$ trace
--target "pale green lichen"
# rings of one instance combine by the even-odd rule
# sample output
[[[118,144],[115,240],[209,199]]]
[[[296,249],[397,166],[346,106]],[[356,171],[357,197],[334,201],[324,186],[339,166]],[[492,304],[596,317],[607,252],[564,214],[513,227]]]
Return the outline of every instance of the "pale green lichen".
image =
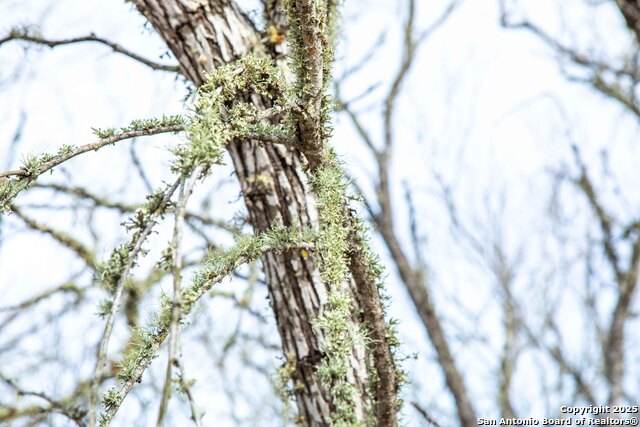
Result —
[[[335,407],[332,417],[332,424],[336,426],[352,426],[375,425],[375,417],[370,402],[375,403],[371,397],[375,395],[377,376],[374,366],[368,366],[367,389],[368,398],[362,399],[356,387],[348,381],[349,359],[355,346],[364,346],[368,350],[370,342],[365,331],[359,328],[352,320],[354,304],[351,296],[344,288],[344,283],[349,280],[349,263],[347,255],[353,248],[349,248],[349,233],[354,232],[359,234],[362,247],[358,248],[357,252],[364,255],[368,277],[375,281],[383,304],[383,314],[386,318],[386,305],[388,298],[384,293],[383,267],[378,256],[372,252],[368,244],[368,230],[362,221],[357,219],[348,227],[344,214],[346,205],[345,194],[347,183],[342,166],[333,152],[329,151],[324,165],[314,172],[310,182],[318,200],[320,230],[316,240],[322,278],[329,287],[327,307],[313,325],[322,332],[326,340],[322,350],[325,356],[318,369],[318,373],[323,383],[331,393]],[[397,351],[400,343],[397,337],[395,321],[391,320],[387,322],[388,342],[395,366],[399,366]],[[366,405],[364,420],[356,417],[355,402],[364,400]],[[406,373],[401,369],[397,369],[396,386],[399,387],[406,382]],[[398,408],[403,403],[398,399]]]
[[[317,239],[317,252],[320,259],[321,276],[329,288],[326,308],[314,322],[314,327],[321,331],[325,339],[322,349],[324,357],[317,370],[323,384],[331,393],[335,410],[332,414],[332,424],[336,426],[364,426],[364,420],[357,418],[356,403],[362,401],[359,390],[348,380],[348,371],[355,346],[364,346],[366,341],[364,332],[352,320],[354,304],[351,296],[342,286],[349,281],[348,242],[349,229],[345,223],[344,215],[346,182],[342,167],[331,151],[324,165],[314,172],[311,179],[311,184],[318,201],[318,207],[320,228]]]
[[[11,202],[14,197],[20,192],[27,188],[30,182],[25,179],[13,180],[15,179],[6,179],[0,178],[0,215],[11,210]]]
[[[25,190],[38,174],[41,167],[47,163],[67,155],[76,148],[70,145],[62,145],[55,154],[46,153],[38,156],[32,155],[26,156],[23,160],[20,169],[23,174],[16,177],[4,178],[0,178],[0,214],[10,211],[11,202],[21,191]]]
[[[264,134],[274,137],[292,137],[291,124],[286,117],[286,99],[281,96],[286,90],[279,71],[268,58],[246,57],[232,64],[218,68],[198,91],[194,109],[195,113],[186,124],[187,141],[175,148],[174,172],[187,176],[199,165],[221,164],[225,146],[234,138],[241,138],[251,134]],[[191,285],[182,291],[180,302],[182,316],[189,314],[198,299],[211,288],[212,284],[231,272],[233,268],[243,262],[256,259],[268,250],[279,251],[303,242],[313,241],[311,232],[306,233],[276,227],[255,237],[251,236],[240,237],[231,249],[210,254],[202,268],[195,276]],[[143,363],[156,357],[158,349],[168,332],[171,315],[171,304],[168,298],[163,297],[158,311],[153,314],[146,327],[134,329],[117,378],[122,382],[130,381],[140,374],[139,370]],[[112,292],[121,278],[123,270],[130,261],[131,244],[115,248],[111,258],[101,270],[101,277],[107,288]],[[149,197],[147,201],[124,225],[130,230],[134,230],[133,241],[149,221],[163,199],[164,192],[158,192]],[[255,96],[260,96],[269,100],[271,107],[266,110],[260,110],[245,100]],[[158,123],[136,122],[124,131],[152,126]],[[116,135],[115,130],[94,130],[101,138]],[[117,395],[110,394],[105,396],[106,402],[112,402]],[[103,415],[102,422],[107,425],[111,418]],[[103,304],[102,312],[108,307]]]
[[[130,245],[121,244],[113,250],[111,255],[106,263],[99,265],[98,271],[102,287],[110,293],[114,293],[122,273],[129,260]],[[99,310],[100,313],[103,310]]]
[[[350,230],[345,221],[345,198],[346,182],[342,168],[335,155],[326,145],[332,131],[330,115],[333,109],[329,96],[329,87],[333,58],[333,41],[337,2],[315,2],[309,6],[312,16],[302,16],[299,4],[291,0],[285,0],[285,6],[288,12],[290,45],[292,50],[290,66],[297,78],[289,96],[294,100],[296,116],[303,121],[310,117],[316,118],[318,136],[322,146],[312,148],[321,152],[311,153],[321,158],[320,165],[316,164],[311,175],[310,183],[318,201],[319,231],[316,241],[322,279],[328,287],[327,305],[313,325],[325,337],[322,351],[324,356],[317,370],[323,386],[331,393],[334,410],[331,415],[332,426],[364,426],[365,420],[358,416],[357,403],[371,399],[360,395],[360,391],[349,381],[350,359],[354,357],[354,347],[366,345],[366,335],[357,325],[353,318],[354,301],[346,288],[350,279],[348,255],[348,238]],[[302,20],[313,20],[313,24],[303,27]],[[317,96],[321,98],[318,110]],[[303,42],[303,33],[307,42]]]
[[[199,88],[194,108],[195,113],[187,129],[187,142],[177,147],[174,151],[176,158],[173,167],[174,171],[184,173],[198,164],[221,164],[225,146],[235,138],[245,138],[253,134],[266,135],[273,137],[291,137],[293,133],[291,124],[286,120],[272,121],[286,116],[286,100],[282,95],[286,92],[284,81],[277,67],[267,57],[249,56],[217,69],[208,76],[208,81]],[[266,110],[258,108],[248,100],[252,97],[259,96],[269,100],[272,106]]]
[[[178,115],[172,115],[168,116],[164,115],[160,118],[138,119],[132,121],[126,126],[119,128],[121,129],[111,128],[102,129],[98,128],[92,128],[92,132],[101,139],[105,139],[133,132],[148,131],[159,128],[185,125],[186,121],[185,117]]]
[[[167,206],[162,207],[163,202],[165,195],[165,189],[157,189],[155,192],[147,196],[145,204],[139,207],[129,219],[123,223],[123,224],[128,231],[133,231],[132,237],[128,243],[120,245],[113,250],[109,260],[98,267],[98,273],[102,285],[109,293],[114,293],[121,278],[122,274],[126,267],[131,261],[131,254],[140,234],[153,219],[157,212],[161,207],[165,210]],[[145,251],[141,249],[141,253],[144,255]]]
[[[102,401],[103,405],[107,408],[117,405],[122,401],[122,397],[116,388],[110,388],[103,396]]]
[[[306,28],[306,32],[313,32],[322,50],[320,54],[323,62],[322,67],[324,87],[324,93],[328,92],[334,53],[335,25],[337,14],[336,1],[319,1],[314,4],[315,19],[313,28]],[[300,15],[295,0],[284,0],[284,5],[288,13],[289,30],[288,35],[291,47],[290,62],[291,67],[297,77],[296,88],[297,93],[309,93],[312,84],[307,70],[311,68],[310,61],[314,60],[308,51],[309,47],[302,41]],[[316,96],[318,94],[310,94]]]
[[[162,296],[160,310],[150,313],[150,319],[145,327],[137,328],[132,328],[130,340],[125,351],[124,358],[119,364],[120,369],[117,376],[118,380],[123,382],[133,378],[139,365],[140,361],[147,358],[152,359],[156,358],[159,347],[166,337],[169,329],[169,324],[171,317],[171,301],[165,296]]]
[[[318,237],[318,250],[321,255],[323,268],[322,275],[324,281],[330,284],[339,283],[347,279],[349,273],[347,254],[348,247],[347,240],[349,230],[344,223],[344,194],[346,186],[342,169],[337,160],[329,159],[323,167],[314,173],[311,179],[311,185],[318,200],[319,219],[321,230]]]
[[[38,39],[44,38],[40,28],[38,26],[30,24],[23,24],[12,28],[8,36],[20,39],[23,38],[40,38]]]
[[[310,231],[299,231],[295,229],[277,227],[266,231],[257,236],[239,236],[235,245],[228,249],[214,251],[209,254],[200,271],[195,274],[189,287],[182,290],[180,303],[182,318],[188,315],[193,309],[197,301],[205,294],[210,291],[212,286],[220,281],[241,264],[257,259],[267,251],[280,252],[291,249],[310,245],[314,238],[314,234]],[[150,313],[150,318],[145,327],[133,329],[129,343],[126,348],[124,358],[119,364],[120,370],[117,379],[122,383],[139,380],[145,361],[149,361],[157,357],[158,349],[168,334],[171,317],[172,302],[167,296],[162,295],[159,310]],[[115,401],[119,404],[123,398],[117,389],[111,389],[104,395],[103,400],[113,406]],[[101,419],[101,425],[108,425],[111,419],[108,415],[102,414]],[[105,403],[105,410],[110,407]]]
[[[390,298],[386,291],[385,285],[384,266],[377,254],[372,251],[369,242],[369,227],[359,218],[353,218],[353,222],[354,232],[358,234],[359,238],[360,246],[356,251],[364,256],[364,260],[367,270],[367,275],[376,285],[382,307],[383,315],[386,321],[387,337],[387,343],[393,358],[396,375],[396,390],[401,390],[399,389],[408,382],[408,372],[402,368],[402,363],[403,359],[399,353],[401,343],[398,337],[397,327],[399,321],[388,317],[387,309],[389,304]],[[369,374],[367,381],[367,385],[370,395],[374,395],[378,379],[375,369],[368,369]],[[397,397],[397,410],[399,411],[403,405],[403,400]]]
[[[285,423],[290,423],[293,418],[292,414],[293,410],[291,403],[291,399],[295,396],[295,386],[297,385],[290,380],[295,377],[296,369],[296,356],[293,352],[286,355],[286,362],[279,368],[277,373],[273,379],[273,386],[277,394],[280,398],[284,405],[282,413]]]
[[[65,144],[60,147],[55,154],[47,153],[36,155],[30,155],[25,157],[20,168],[12,177],[0,178],[0,214],[10,210],[12,200],[22,191],[28,188],[30,184],[45,172],[77,155],[74,151],[81,147]],[[155,130],[173,126],[185,126],[185,119],[181,116],[164,116],[160,118],[154,118],[143,120],[135,120],[118,130],[114,128],[102,129],[92,128],[93,133],[99,138],[98,144],[92,149],[97,149],[115,143],[115,141],[130,138],[132,133],[139,132],[151,133]]]
[[[106,318],[109,314],[113,306],[113,301],[110,299],[103,299],[98,305],[96,313],[98,317],[102,318]]]
[[[329,389],[333,399],[335,410],[332,414],[332,424],[336,426],[360,426],[364,424],[363,420],[357,418],[356,405],[361,399],[359,392],[354,385],[350,383],[348,379],[349,359],[351,359],[354,346],[365,344],[364,336],[351,319],[353,308],[352,298],[345,291],[333,288],[328,295],[328,308],[314,321],[314,326],[323,332],[325,340],[322,350],[325,356],[317,371],[321,380]]]
[[[330,87],[334,57],[335,31],[338,14],[337,1],[323,1],[315,2],[315,18],[314,27],[315,33],[313,38],[318,40],[321,51],[319,54],[322,61],[322,87],[317,89],[309,70],[315,68],[310,62],[317,60],[317,52],[309,52],[310,47],[305,45],[302,40],[300,14],[294,0],[285,0],[284,5],[288,13],[289,30],[288,34],[291,50],[289,66],[296,77],[295,84],[290,88],[289,97],[294,100],[293,104],[302,109],[302,115],[308,114],[315,115],[313,102],[307,102],[321,96],[321,101],[319,115],[321,124],[320,128],[322,141],[327,141],[331,134],[331,116],[334,106],[330,93]]]

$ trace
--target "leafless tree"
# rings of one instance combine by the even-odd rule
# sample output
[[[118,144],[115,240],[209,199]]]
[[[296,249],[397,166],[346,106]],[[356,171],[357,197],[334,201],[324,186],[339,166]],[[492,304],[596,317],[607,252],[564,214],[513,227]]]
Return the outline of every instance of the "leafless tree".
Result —
[[[100,278],[89,287],[101,282],[112,296],[100,309],[106,320],[88,395],[88,425],[108,425],[167,337],[169,353],[157,425],[164,425],[176,367],[179,386],[190,400],[193,421],[201,426],[201,414],[192,398],[180,356],[179,328],[197,300],[241,265],[260,257],[283,347],[282,387],[295,398],[298,422],[306,425],[351,424],[374,420],[381,425],[396,425],[399,378],[392,352],[395,343],[384,317],[376,262],[369,251],[363,226],[348,207],[340,166],[328,145],[328,95],[337,4],[331,1],[262,2],[263,18],[254,20],[237,3],[225,1],[198,2],[194,1],[134,1],[135,6],[165,42],[178,64],[156,63],[96,34],[62,39],[49,39],[28,27],[13,28],[0,43],[24,42],[52,47],[94,42],[158,71],[176,73],[196,88],[215,82],[200,92],[196,108],[197,117],[188,122],[178,117],[134,122],[123,130],[95,130],[99,141],[77,147],[65,145],[55,154],[29,158],[22,167],[2,173],[2,205],[32,229],[46,233],[79,256]],[[150,196],[142,207],[113,202],[84,188],[58,185],[33,186],[40,176],[85,153],[132,138],[185,131],[190,142],[175,149],[177,156],[172,169],[180,175]],[[185,208],[196,185],[220,159],[215,144],[219,137],[224,139],[255,236],[253,240],[239,240],[237,246],[219,257],[212,256],[189,288],[182,284],[183,257],[182,236],[186,221],[195,220],[194,230],[212,221]],[[132,232],[129,242],[116,248],[107,264],[99,264],[93,252],[74,237],[35,220],[12,201],[17,194],[29,188],[47,188],[97,206],[132,213],[125,225]],[[109,343],[122,306],[130,325],[136,325],[141,297],[165,275],[173,276],[173,293],[149,327],[134,329],[120,366],[110,362]],[[158,223],[171,211],[175,218],[171,241],[157,268],[139,284],[130,284],[130,273],[146,251],[145,246]],[[39,301],[61,291],[83,294],[88,288],[64,284],[10,310],[9,322]],[[38,416],[55,410],[80,423],[83,417],[64,408],[52,399],[43,397],[48,404],[38,410]],[[97,406],[102,383],[117,373],[120,384],[104,393],[99,420]],[[6,408],[5,420],[30,415],[26,409]],[[317,244],[296,233],[307,233],[318,230]],[[85,388],[67,398],[72,401],[87,397]],[[289,64],[293,67],[288,76],[281,74]],[[5,383],[25,395],[12,381]],[[244,126],[231,124],[240,117]],[[255,131],[239,130],[247,126]]]

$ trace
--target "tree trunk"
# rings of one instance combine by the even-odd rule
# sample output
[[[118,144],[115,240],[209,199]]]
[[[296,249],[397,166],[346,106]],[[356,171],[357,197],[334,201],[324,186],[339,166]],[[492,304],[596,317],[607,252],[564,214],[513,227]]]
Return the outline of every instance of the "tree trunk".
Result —
[[[616,0],[616,3],[622,14],[624,18],[628,28],[633,31],[636,36],[637,40],[640,40],[640,3],[636,0]]]
[[[266,278],[285,356],[290,366],[295,367],[292,377],[300,423],[310,426],[322,426],[331,424],[332,401],[330,392],[321,382],[315,370],[322,358],[323,334],[312,328],[312,321],[318,317],[327,301],[327,289],[311,256],[291,251],[283,254],[267,254],[262,259]],[[167,0],[133,0],[137,7],[164,39],[180,64],[181,72],[198,87],[206,81],[205,72],[263,48],[259,32],[233,1],[217,0],[207,1]],[[316,223],[317,214],[301,167],[302,161],[301,155],[297,150],[274,145],[261,146],[251,141],[233,141],[228,148],[239,180],[251,223],[256,231],[267,229],[275,224],[309,226]],[[367,403],[366,390],[367,372],[363,348],[353,350],[348,377],[360,393],[362,401],[356,403],[359,419],[363,419]],[[358,322],[362,311],[355,307],[353,322]],[[351,281],[349,292],[356,294],[355,284]],[[260,105],[261,101],[254,98],[253,103]]]

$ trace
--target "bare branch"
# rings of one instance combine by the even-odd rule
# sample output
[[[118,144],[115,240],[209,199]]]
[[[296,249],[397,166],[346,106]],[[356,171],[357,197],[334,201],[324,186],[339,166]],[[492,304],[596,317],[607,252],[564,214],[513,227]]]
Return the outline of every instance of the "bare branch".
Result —
[[[563,71],[569,81],[581,83],[586,83],[604,95],[618,102],[640,119],[640,106],[637,101],[634,88],[640,81],[640,71],[635,62],[629,62],[621,68],[593,58],[565,45],[550,35],[537,25],[527,20],[513,22],[509,20],[509,15],[503,1],[500,1],[502,26],[509,29],[524,30],[530,32],[560,56],[567,59],[589,73],[588,78],[571,75]],[[630,87],[626,91],[618,82],[610,83],[604,77],[605,72],[619,78],[627,78],[630,82]],[[619,2],[627,2],[624,0],[615,0]]]
[[[97,206],[105,208],[114,209],[122,213],[132,213],[141,206],[139,205],[133,205],[111,200],[104,196],[93,193],[82,187],[72,187],[60,184],[52,183],[36,183],[33,188],[51,189],[52,190],[87,200]],[[227,221],[212,218],[201,213],[193,211],[187,211],[185,215],[187,220],[191,223],[196,222],[200,225],[216,227],[234,234],[239,234],[241,230],[237,227]],[[168,212],[171,212],[172,207],[168,207]]]
[[[604,361],[604,369],[610,394],[608,404],[613,405],[620,404],[624,396],[623,381],[625,370],[624,339],[626,322],[630,315],[630,303],[634,295],[638,280],[638,270],[640,263],[640,241],[631,241],[631,253],[627,270],[623,265],[619,243],[614,236],[614,228],[618,225],[605,208],[585,165],[580,156],[577,145],[572,146],[579,174],[574,183],[584,195],[597,220],[602,238],[601,247],[607,262],[613,273],[618,290],[617,300],[607,332],[594,320],[595,327],[600,339]],[[501,16],[502,25],[507,28],[522,29],[530,32],[561,56],[588,73],[587,77],[566,75],[568,80],[588,84],[597,91],[622,105],[628,111],[640,119],[640,106],[637,100],[636,89],[640,79],[640,70],[637,65],[638,52],[637,45],[640,34],[640,8],[635,2],[627,0],[616,0],[616,4],[626,21],[627,26],[636,36],[636,42],[630,60],[625,59],[623,67],[615,67],[577,51],[564,45],[533,23],[524,20],[516,23],[510,21],[506,9],[504,0],[500,0]],[[548,348],[550,353],[558,365],[573,376],[579,392],[589,400],[592,404],[596,404],[592,390],[585,382],[582,374],[569,364],[559,349]],[[630,232],[635,228],[633,223],[621,232],[623,239],[628,239]],[[594,296],[588,294],[586,304],[595,313]]]
[[[86,425],[83,419],[86,413],[87,412],[78,407],[69,405],[56,400],[41,392],[28,391],[23,389],[10,379],[0,375],[0,381],[6,384],[14,390],[18,394],[22,396],[33,396],[45,400],[49,405],[49,407],[41,407],[36,412],[43,413],[55,412],[63,415],[80,427],[85,427]],[[2,419],[0,416],[0,422]]]
[[[152,186],[136,151],[136,144],[137,140],[133,139],[129,147],[130,157],[131,155],[132,162],[142,181],[143,182],[148,193],[151,193],[153,190],[153,186]]]
[[[576,181],[576,185],[582,190],[597,218],[603,235],[603,243],[604,251],[608,259],[611,268],[614,273],[618,283],[623,282],[624,277],[620,266],[619,257],[614,245],[612,231],[612,221],[610,216],[609,216],[600,202],[587,171],[586,167],[581,159],[579,151],[576,145],[572,146],[574,154],[575,160],[580,170],[580,176]]]
[[[46,299],[58,293],[73,293],[79,298],[83,295],[84,289],[80,288],[75,284],[71,282],[68,282],[47,290],[16,305],[0,307],[0,312],[15,311],[20,311],[33,306]]]
[[[344,103],[346,104],[341,104],[341,109],[346,112],[355,128],[358,134],[362,140],[364,142],[374,155],[379,155],[378,149],[376,148],[374,143],[370,135],[366,129],[365,129],[356,113],[352,111],[348,104]]]
[[[85,188],[76,186],[71,186],[55,183],[35,183],[32,188],[37,189],[48,189],[58,193],[60,193],[74,197],[81,200],[83,199],[91,203],[95,206],[117,210],[121,213],[131,213],[141,206],[137,205],[127,204],[116,201],[113,201],[105,196],[102,196],[91,192]]]
[[[422,247],[422,240],[419,235],[417,213],[409,183],[405,181],[403,184],[405,192],[405,200],[407,204],[408,211],[410,235],[418,269],[424,268],[425,264]]]
[[[343,71],[341,75],[337,80],[338,82],[342,82],[351,76],[357,73],[365,67],[373,58],[380,50],[386,38],[387,31],[382,31],[378,38],[372,45],[368,52],[359,60],[352,66]]]
[[[0,46],[7,42],[20,40],[40,45],[44,45],[52,48],[60,46],[76,44],[87,42],[92,42],[104,45],[110,47],[113,52],[122,54],[155,70],[174,72],[180,72],[179,65],[167,65],[158,63],[145,58],[125,48],[118,44],[103,38],[99,37],[92,33],[86,36],[82,36],[64,39],[46,39],[35,34],[27,28],[21,29],[14,29],[6,36],[0,39]]]
[[[415,58],[416,46],[417,48],[414,32],[415,8],[415,0],[408,0],[408,14],[407,21],[404,28],[403,56],[400,68],[397,72],[384,102],[385,106],[383,116],[384,130],[385,152],[389,150],[393,141],[393,116],[395,112],[395,104],[400,91],[401,85],[407,76]]]
[[[407,0],[408,17],[404,27],[403,56],[401,65],[394,78],[384,102],[382,118],[384,131],[384,147],[380,150],[376,150],[364,127],[360,125],[355,114],[350,117],[359,135],[374,154],[377,162],[379,175],[376,187],[380,212],[372,217],[389,251],[400,276],[408,291],[436,352],[439,363],[444,373],[447,386],[454,397],[458,410],[458,416],[462,426],[471,427],[476,425],[476,416],[463,379],[452,355],[451,350],[425,281],[425,275],[422,267],[414,268],[402,247],[394,230],[394,221],[391,201],[389,168],[393,145],[393,123],[397,100],[403,83],[407,77],[416,55],[417,44],[414,27],[415,13],[415,0]],[[434,29],[442,23],[438,20]],[[443,15],[448,16],[453,9]]]
[[[440,424],[436,421],[434,419],[431,415],[429,415],[428,411],[424,408],[418,403],[414,401],[411,402],[412,405],[418,412],[427,423],[429,425],[436,427],[440,427]]]
[[[442,26],[450,17],[457,8],[462,4],[463,0],[454,0],[450,2],[450,3],[440,16],[427,28],[421,32],[417,39],[416,45],[418,45],[424,41]]]
[[[446,9],[434,23],[420,34],[416,36],[415,31],[415,0],[408,0],[408,17],[404,29],[403,56],[400,67],[395,76],[385,100],[385,110],[383,115],[385,135],[385,150],[388,150],[393,141],[393,116],[395,112],[395,106],[402,84],[407,77],[416,57],[417,48],[434,32],[443,25],[461,3],[459,0],[452,1]]]
[[[636,101],[633,89],[627,94],[623,93],[623,89],[617,84],[609,84],[598,74],[597,74],[591,78],[590,82],[593,87],[603,94],[617,101],[625,107],[638,118],[640,118],[640,106]],[[574,82],[582,80],[574,78]]]
[[[65,233],[38,222],[22,212],[20,208],[14,205],[11,208],[12,212],[24,222],[29,228],[49,235],[59,243],[77,254],[87,265],[89,267],[95,271],[98,267],[97,263],[95,259],[95,254],[81,242]]]

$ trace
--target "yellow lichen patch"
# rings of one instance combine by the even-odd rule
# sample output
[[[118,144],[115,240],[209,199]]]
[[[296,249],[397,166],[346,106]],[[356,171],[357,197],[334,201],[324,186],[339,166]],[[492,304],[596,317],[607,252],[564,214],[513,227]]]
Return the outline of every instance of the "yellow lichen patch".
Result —
[[[286,37],[286,35],[279,30],[276,26],[272,25],[267,28],[267,35],[268,41],[270,44],[277,45],[281,44],[285,41]]]

